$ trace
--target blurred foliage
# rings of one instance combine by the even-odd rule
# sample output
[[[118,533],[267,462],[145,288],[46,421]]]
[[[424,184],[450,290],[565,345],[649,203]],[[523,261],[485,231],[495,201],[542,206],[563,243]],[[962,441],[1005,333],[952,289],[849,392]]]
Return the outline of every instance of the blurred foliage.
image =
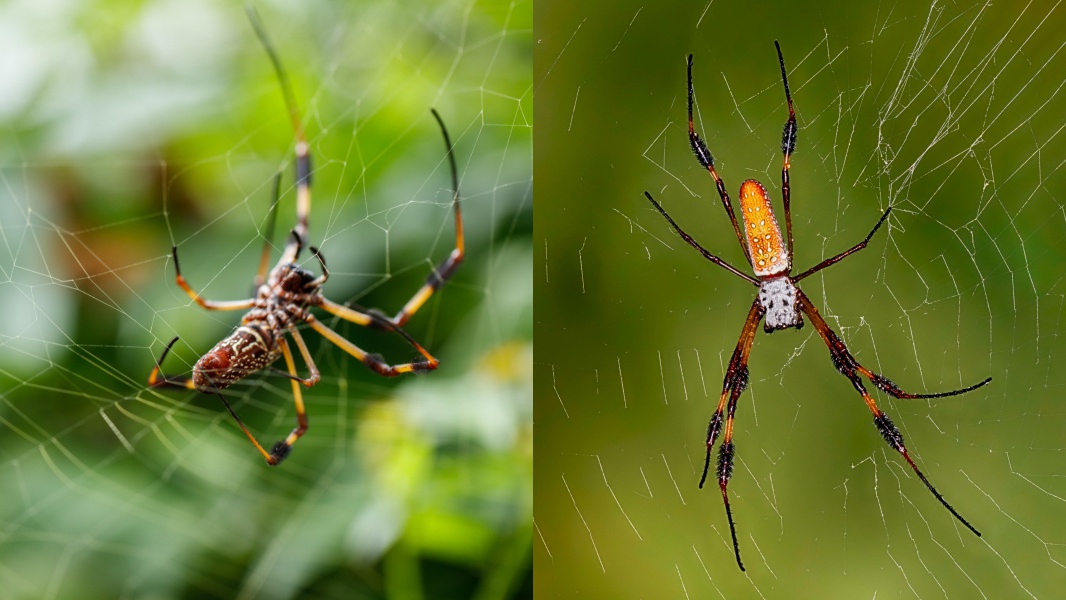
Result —
[[[1062,6],[1036,3],[934,2],[622,2],[538,2],[536,14],[536,187],[534,282],[536,301],[535,423],[537,429],[535,583],[539,595],[555,596],[724,598],[1018,597],[1058,595],[1064,575],[1062,426],[1066,419],[1057,377],[1065,351],[1062,330],[1066,140]],[[895,210],[866,250],[803,282],[801,286],[860,361],[913,392],[946,391],[993,376],[992,385],[958,398],[919,403],[876,397],[902,430],[912,456],[950,503],[985,534],[980,539],[961,528],[879,436],[859,395],[835,369],[814,328],[755,335],[748,387],[736,411],[737,464],[729,489],[747,573],[738,572],[718,486],[698,487],[707,425],[755,289],[704,260],[680,239],[641,194],[648,189],[707,250],[748,271],[711,179],[694,159],[687,139],[685,59],[693,53],[697,125],[732,196],[748,177],[763,181],[780,212],[781,128],[788,116],[773,40],[781,42],[800,128],[790,176],[797,273],[861,241],[889,204]]]
[[[293,83],[314,161],[310,237],[330,263],[329,298],[395,312],[453,247],[452,191],[443,141],[428,109],[436,107],[450,130],[460,171],[468,261],[405,328],[441,360],[441,369],[427,376],[381,380],[334,346],[306,335],[324,381],[304,393],[311,427],[279,469],[268,469],[213,396],[145,389],[147,375],[168,339],[181,337],[164,370],[179,374],[236,325],[240,314],[202,311],[174,285],[170,247],[176,245],[192,287],[213,300],[248,297],[264,243],[271,244],[275,261],[293,220],[292,131],[275,76],[238,2],[152,0],[143,2],[8,2],[0,10],[0,287],[0,477],[7,492],[0,508],[0,596],[13,598],[140,597],[502,598],[531,595],[532,493],[532,253],[532,5],[527,2],[258,2],[256,6]],[[296,424],[290,387],[284,379],[263,373],[233,387],[226,396],[264,444],[282,437]],[[404,361],[411,350],[392,336],[329,319],[325,322],[362,347]],[[276,232],[267,228],[274,176],[283,175]]]

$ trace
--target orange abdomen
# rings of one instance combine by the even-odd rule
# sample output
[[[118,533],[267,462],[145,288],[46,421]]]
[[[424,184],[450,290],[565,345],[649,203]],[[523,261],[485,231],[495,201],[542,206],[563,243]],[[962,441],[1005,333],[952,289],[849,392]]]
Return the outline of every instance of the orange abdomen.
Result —
[[[783,238],[765,189],[757,180],[747,180],[742,183],[740,190],[740,203],[745,232],[753,269],[756,276],[763,277],[779,274],[787,271],[789,260],[788,252],[783,242]]]

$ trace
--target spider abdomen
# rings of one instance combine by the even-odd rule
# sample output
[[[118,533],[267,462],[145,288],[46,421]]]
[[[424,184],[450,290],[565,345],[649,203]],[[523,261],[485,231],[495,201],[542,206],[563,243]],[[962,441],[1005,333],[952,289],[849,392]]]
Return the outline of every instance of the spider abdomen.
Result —
[[[273,338],[261,328],[253,324],[241,326],[232,334],[220,342],[210,351],[198,360],[193,368],[192,379],[197,389],[210,392],[225,389],[235,382],[266,367],[278,358],[279,353]]]
[[[741,210],[750,258],[755,275],[761,278],[787,272],[789,265],[789,253],[783,242],[783,237],[765,189],[758,181],[749,179],[743,182],[740,189]]]
[[[799,328],[803,325],[802,316],[797,307],[797,289],[787,276],[763,280],[759,286],[758,300],[765,312],[765,319],[764,330],[768,333],[778,330],[792,327]]]

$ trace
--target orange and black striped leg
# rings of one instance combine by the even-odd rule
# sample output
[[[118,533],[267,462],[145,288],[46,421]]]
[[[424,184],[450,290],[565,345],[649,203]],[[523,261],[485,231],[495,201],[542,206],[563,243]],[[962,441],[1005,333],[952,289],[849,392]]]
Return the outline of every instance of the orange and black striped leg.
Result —
[[[202,307],[209,310],[225,311],[247,309],[252,307],[255,303],[255,298],[245,300],[231,301],[212,301],[203,299],[198,293],[192,290],[181,273],[177,250],[176,246],[172,246],[172,254],[175,262],[176,280],[177,284],[183,289],[190,298]]]
[[[727,486],[732,473],[735,447],[732,441],[734,416],[738,399],[748,384],[748,370],[747,365],[755,333],[765,311],[757,299],[752,305],[724,377],[723,388],[717,408],[709,423],[706,442],[706,454],[704,470],[700,482],[701,489],[708,475],[712,448],[723,427],[723,412],[725,412],[723,442],[719,450],[716,471],[729,524],[737,562],[741,570],[745,570],[739,554],[739,546],[727,492]]]
[[[221,399],[230,415],[233,417],[245,435],[253,444],[257,450],[264,458],[269,465],[275,466],[284,456],[279,459],[272,454],[267,452],[245,425],[236,412],[221,393],[218,393],[219,398]]]
[[[714,166],[714,157],[704,142],[694,128],[693,110],[694,106],[694,95],[692,73],[693,57],[690,53],[688,57],[688,124],[690,143],[692,149],[701,165],[707,170],[714,180],[718,194],[731,221],[735,234],[747,260],[751,263],[750,251],[742,236],[738,222],[732,207],[730,199],[724,183],[717,173]]]
[[[280,261],[284,263],[296,261],[300,245],[306,243],[311,199],[311,161],[309,149],[290,80],[284,67],[253,5],[249,1],[246,5],[246,13],[253,28],[274,67],[296,137],[295,151],[296,159],[295,163],[297,194],[297,223],[295,228],[296,240],[288,243]]]
[[[331,314],[350,322],[361,326],[377,328],[397,333],[416,349],[427,361],[435,366],[440,362],[400,327],[392,322],[390,318],[377,310],[371,309],[366,312],[343,306],[324,298],[319,306]]]
[[[457,169],[452,142],[442,119],[435,109],[430,109],[438,124],[444,137],[452,176],[456,246],[447,259],[431,272],[425,283],[396,315],[390,321],[401,328],[425,303],[455,272],[465,257],[465,246]]]
[[[309,388],[319,382],[321,378],[320,373],[311,356],[306,344],[294,324],[290,324],[288,328],[289,333],[293,338],[310,373],[309,377],[305,379],[300,378],[296,376],[294,368],[289,369],[291,375],[294,382],[298,382]],[[284,339],[281,339],[283,352],[287,350]]]
[[[174,344],[178,341],[179,337],[175,336],[167,345],[150,374],[148,381],[149,387],[159,387],[195,390],[196,388],[191,378],[183,376],[178,376],[166,375],[161,372],[161,366],[166,357]]]
[[[870,372],[858,364],[843,342],[827,324],[807,297],[797,287],[797,300],[801,309],[808,317],[827,345],[836,368],[849,379],[873,414],[876,427],[888,444],[895,450],[900,453],[923,483],[940,503],[960,522],[978,536],[982,534],[954,509],[928,480],[909,455],[901,433],[888,416],[880,410],[873,398],[867,392],[862,381],[862,376]],[[916,396],[912,395],[906,397],[936,397],[961,393],[985,385],[986,381],[966,389],[948,393],[928,396]]]
[[[790,182],[789,178],[790,156],[795,149],[797,130],[796,117],[787,79],[786,70],[779,43],[775,40],[775,45],[779,60],[782,78],[789,112],[789,116],[783,129],[781,146],[783,154],[782,181],[782,192],[787,238],[787,246],[789,261],[788,267],[791,271],[793,254],[793,237],[790,204]]]
[[[382,376],[391,377],[406,373],[416,373],[434,370],[438,367],[439,362],[422,349],[423,355],[429,358],[423,360],[396,365],[388,365],[380,354],[368,353],[357,346],[318,320],[312,315],[308,315],[306,321],[312,328],[328,340],[341,348],[359,361],[364,363],[368,368]]]
[[[298,378],[292,353],[285,339],[280,338],[280,345],[282,352],[291,381],[297,418],[297,425],[284,440],[278,441],[272,448],[267,461],[270,465],[275,466],[285,459],[291,451],[293,445],[306,431],[308,427],[308,422],[300,384],[310,387],[320,380],[320,374],[309,353],[304,342],[295,328],[290,326],[289,332],[293,337],[311,374],[310,378],[304,379]]]
[[[297,262],[301,249],[307,240],[308,224],[308,218],[311,202],[311,162],[308,143],[303,139],[302,129],[298,129],[298,140],[295,147],[296,161],[297,215],[297,225],[291,230],[292,238],[287,244],[278,262],[283,263]]]

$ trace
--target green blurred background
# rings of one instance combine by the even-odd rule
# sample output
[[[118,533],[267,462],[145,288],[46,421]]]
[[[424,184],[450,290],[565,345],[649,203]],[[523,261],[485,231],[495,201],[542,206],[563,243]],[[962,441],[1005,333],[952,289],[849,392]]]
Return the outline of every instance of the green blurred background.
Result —
[[[605,3],[538,2],[535,13],[535,170],[539,201],[534,221],[536,489],[535,585],[543,597],[736,598],[1055,597],[1066,580],[1066,471],[1063,467],[1063,299],[1065,118],[1063,37],[1066,14],[1058,4],[885,2],[622,2]],[[805,290],[860,361],[914,392],[942,391],[993,377],[992,384],[966,396],[933,402],[877,399],[901,428],[913,457],[947,499],[985,534],[979,539],[961,527],[882,440],[860,398],[834,367],[813,328],[757,336],[750,363],[751,385],[739,401],[736,422],[737,466],[729,489],[747,574],[738,571],[717,486],[698,490],[706,425],[755,289],[705,261],[681,241],[641,195],[648,189],[699,242],[739,267],[744,261],[710,179],[691,155],[685,129],[685,56],[694,53],[698,123],[733,196],[747,177],[762,180],[779,207],[781,128],[787,116],[773,40],[781,41],[801,130],[791,172],[796,272],[861,241],[889,204],[896,210],[867,250],[802,283]]]
[[[324,380],[304,395],[311,426],[282,467],[268,468],[215,399],[198,393],[145,390],[147,374],[169,338],[181,335],[165,371],[181,373],[239,322],[240,314],[202,311],[175,286],[170,246],[177,244],[190,285],[212,300],[248,298],[263,242],[274,173],[284,173],[273,259],[293,222],[292,133],[273,71],[238,2],[153,0],[39,3],[22,1],[0,5],[0,287],[0,598],[286,598],[290,597],[499,598],[530,595],[532,586],[532,256],[532,4],[491,1],[257,2],[258,10],[294,83],[315,164],[310,236],[330,263],[329,298],[396,312],[454,246],[450,177],[442,139],[428,109],[436,107],[450,130],[460,171],[468,261],[406,328],[443,362],[435,374],[384,380],[317,336],[305,335]],[[233,387],[227,396],[264,444],[283,437],[295,424],[290,385],[283,378],[261,374]],[[410,358],[410,348],[388,335],[325,319],[343,335],[395,362]]]

